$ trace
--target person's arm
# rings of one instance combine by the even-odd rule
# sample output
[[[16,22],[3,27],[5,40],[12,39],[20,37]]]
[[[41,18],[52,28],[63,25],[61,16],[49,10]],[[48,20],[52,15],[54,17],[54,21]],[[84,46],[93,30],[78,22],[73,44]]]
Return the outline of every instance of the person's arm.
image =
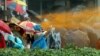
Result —
[[[0,31],[0,32],[4,37],[5,33],[1,30]]]
[[[20,48],[21,46],[22,45],[16,42],[14,42],[14,47],[16,48]]]
[[[24,45],[20,44],[21,43],[16,43],[15,41],[14,46],[14,48],[23,49],[24,49]]]
[[[14,42],[14,46],[15,48],[19,48],[23,49],[24,48],[23,43],[22,43],[20,38],[17,37],[16,40],[16,42]]]
[[[45,31],[41,34],[45,35],[47,32],[48,31]]]
[[[42,34],[46,36],[48,35],[50,31],[44,31]]]

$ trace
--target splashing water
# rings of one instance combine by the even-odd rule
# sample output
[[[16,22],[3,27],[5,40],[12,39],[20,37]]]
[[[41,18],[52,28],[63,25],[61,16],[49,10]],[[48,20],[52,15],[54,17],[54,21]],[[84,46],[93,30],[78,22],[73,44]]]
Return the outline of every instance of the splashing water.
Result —
[[[100,22],[100,16],[99,9],[97,8],[93,9],[87,9],[77,12],[71,12],[73,11],[59,13],[50,13],[46,15],[43,15],[43,18],[47,18],[49,20],[41,23],[41,24],[44,29],[49,29],[49,28],[51,25],[57,28],[68,28],[72,29],[79,28],[80,27],[80,23],[83,23],[88,25],[92,25],[97,22]]]

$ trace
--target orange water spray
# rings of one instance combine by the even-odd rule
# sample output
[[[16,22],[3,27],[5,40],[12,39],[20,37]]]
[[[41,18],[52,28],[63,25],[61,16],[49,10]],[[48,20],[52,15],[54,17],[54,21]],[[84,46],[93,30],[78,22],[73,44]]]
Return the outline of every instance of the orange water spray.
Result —
[[[45,15],[42,16],[48,19],[48,21],[46,22],[42,22],[41,24],[44,29],[48,29],[51,25],[57,28],[79,28],[80,27],[80,23],[82,23],[86,24],[91,25],[97,22],[97,21],[100,22],[100,13],[97,12],[99,12],[98,8],[94,8],[96,9],[87,9],[77,12],[70,12],[72,11],[67,12],[57,13],[52,13]]]

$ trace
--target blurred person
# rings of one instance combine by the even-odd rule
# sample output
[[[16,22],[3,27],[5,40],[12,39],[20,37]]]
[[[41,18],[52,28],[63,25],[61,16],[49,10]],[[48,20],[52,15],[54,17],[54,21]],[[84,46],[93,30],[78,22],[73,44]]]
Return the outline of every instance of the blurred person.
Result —
[[[23,42],[24,43],[23,35],[25,31],[23,29],[16,25],[15,27],[15,31],[14,29],[13,33],[20,38]]]
[[[8,36],[8,47],[21,49],[24,49],[24,46],[22,40],[20,38],[13,34],[12,34]]]
[[[11,27],[12,34],[9,34],[8,37],[8,47],[16,48],[23,49],[24,49],[23,41],[22,37],[19,32],[20,30],[20,28],[16,28],[18,27],[14,24],[12,23],[10,24],[9,25],[10,29]]]
[[[34,34],[35,40],[32,45],[32,48],[35,49],[35,48],[46,49],[48,48],[46,40],[46,36],[44,35],[48,32],[47,31],[43,31],[42,27],[40,25],[36,25],[34,26],[35,32]]]
[[[57,49],[61,48],[61,39],[60,32],[57,31],[55,27],[51,27],[49,34],[48,33],[47,39],[48,47],[53,49]]]
[[[29,50],[32,46],[33,41],[34,43],[34,34],[33,36],[32,32],[26,32],[26,41],[27,47]]]
[[[10,24],[9,25],[9,26],[11,29],[14,35],[15,35],[21,39],[24,44],[24,41],[22,35],[24,31],[22,31],[24,30],[20,28],[20,27],[13,23],[12,23]]]

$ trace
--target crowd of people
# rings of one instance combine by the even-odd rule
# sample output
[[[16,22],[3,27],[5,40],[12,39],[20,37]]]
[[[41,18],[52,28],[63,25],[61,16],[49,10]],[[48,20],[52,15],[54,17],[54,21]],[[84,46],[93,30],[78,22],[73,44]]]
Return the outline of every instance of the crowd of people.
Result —
[[[38,24],[34,26],[34,31],[31,32],[27,31],[24,29],[13,23],[11,23],[9,22],[8,24],[11,30],[11,34],[5,33],[4,31],[0,30],[0,48],[13,48],[24,49],[29,48],[27,49],[34,48],[32,49],[37,48],[46,49],[50,47],[51,45],[51,48],[58,47],[59,47],[61,43],[60,43],[61,41],[59,38],[61,37],[57,38],[59,36],[56,36],[60,34],[59,33],[55,33],[55,35],[53,31],[50,30],[50,31],[44,31],[41,26],[41,25]],[[14,4],[10,4],[8,5],[7,6],[6,16],[4,11],[6,10],[3,9],[3,5],[0,5],[0,20],[4,20],[4,19],[6,20],[5,16],[6,17],[7,15],[7,21],[11,21],[13,17],[17,18],[19,20],[24,21],[27,20],[25,21],[30,20],[31,20],[30,18],[32,17],[28,15],[27,11],[31,13],[33,14],[37,14],[36,13],[32,13],[32,11],[28,10],[27,10],[27,6],[22,6],[23,8],[21,8],[17,9],[12,5]],[[39,18],[37,19],[37,21],[41,21],[42,20],[38,20],[40,18],[42,17],[37,17],[36,15],[36,18]],[[14,2],[15,4],[16,5],[17,5],[17,1],[16,3]],[[46,38],[46,37],[50,37],[51,38]],[[4,1],[0,1],[1,3]],[[23,12],[24,12],[25,13],[20,13]],[[58,41],[57,41],[58,39],[60,40]],[[13,3],[13,1],[11,2],[12,3]],[[24,4],[26,4],[25,2]],[[18,7],[20,7],[19,5]],[[21,10],[23,9],[23,11]],[[49,32],[51,31],[51,33]]]
[[[48,49],[45,35],[47,32],[48,31],[43,31],[42,27],[38,24],[35,26],[34,27],[35,31],[34,32],[30,32],[26,31],[17,25],[12,23],[9,23],[9,26],[12,32],[11,34],[6,33],[0,30],[0,48],[11,48],[24,49],[29,48],[27,49],[34,48],[32,49],[36,48],[47,49],[47,47]]]

